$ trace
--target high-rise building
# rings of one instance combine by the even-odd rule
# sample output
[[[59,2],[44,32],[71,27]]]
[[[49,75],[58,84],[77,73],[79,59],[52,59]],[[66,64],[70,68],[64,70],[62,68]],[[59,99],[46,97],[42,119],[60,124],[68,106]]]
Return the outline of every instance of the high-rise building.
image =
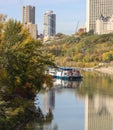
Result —
[[[32,36],[32,37],[36,39],[38,34],[37,27],[37,25],[35,23],[35,7],[33,6],[28,5],[30,6],[23,6],[23,9],[22,14],[23,12],[22,17],[22,21],[24,25],[25,29],[26,27],[28,31]]]
[[[24,26],[32,36],[33,38],[37,39],[38,32],[37,29],[37,25],[36,24],[28,23],[26,24],[24,24]]]
[[[36,7],[32,6],[28,5],[30,6],[25,6],[27,7],[23,6],[23,15],[22,22],[25,24],[30,23],[35,24],[35,8]]]
[[[96,32],[95,30],[96,34],[106,34],[113,33],[113,15],[110,17],[104,17],[102,14],[96,21]]]
[[[89,32],[90,30],[94,30],[95,32],[96,25],[96,21],[101,14],[106,17],[109,16],[111,16],[113,13],[113,0],[86,0],[86,31]]]
[[[54,36],[56,33],[56,14],[53,13],[53,11],[47,11],[44,15],[44,37]]]

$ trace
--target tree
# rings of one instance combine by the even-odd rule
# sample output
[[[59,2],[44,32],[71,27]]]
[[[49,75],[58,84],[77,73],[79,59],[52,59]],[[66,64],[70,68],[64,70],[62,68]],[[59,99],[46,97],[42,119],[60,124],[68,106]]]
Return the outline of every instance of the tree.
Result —
[[[28,38],[30,38],[31,37],[27,31],[28,30],[23,29],[23,26],[20,22],[12,20],[11,18],[6,24],[4,30],[4,40],[6,43],[7,44],[9,45],[7,46],[12,46],[17,43],[21,43],[22,42]]]
[[[4,35],[2,47],[2,65],[3,63],[2,68],[3,69],[6,71],[8,80],[8,86],[10,87],[11,91],[12,92],[16,92],[21,95],[24,96],[28,96],[30,97],[34,95],[35,94],[35,90],[39,90],[46,79],[45,71],[45,67],[48,65],[54,65],[51,58],[51,55],[48,54],[45,49],[41,42],[37,40],[32,39],[29,33],[26,32],[23,28],[22,24],[16,21],[12,20],[10,20],[6,25],[4,32]]]
[[[89,30],[88,34],[91,35],[95,34],[94,33],[94,30],[92,29],[90,30]]]
[[[109,51],[111,52],[107,52],[103,53],[102,57],[104,62],[109,62],[113,60],[113,51]]]

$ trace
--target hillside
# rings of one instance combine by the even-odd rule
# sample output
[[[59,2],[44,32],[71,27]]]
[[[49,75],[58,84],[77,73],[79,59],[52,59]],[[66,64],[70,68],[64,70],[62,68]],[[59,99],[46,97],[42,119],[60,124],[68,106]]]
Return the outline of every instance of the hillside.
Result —
[[[63,35],[61,37],[53,38],[55,39],[50,41],[46,43],[45,43],[48,48],[48,49],[55,57],[55,61],[57,65],[66,66],[86,67],[92,67],[100,64],[101,63],[108,63],[112,64],[113,58],[113,34],[97,35],[90,35],[84,34],[80,36],[75,35],[71,36],[67,36]]]

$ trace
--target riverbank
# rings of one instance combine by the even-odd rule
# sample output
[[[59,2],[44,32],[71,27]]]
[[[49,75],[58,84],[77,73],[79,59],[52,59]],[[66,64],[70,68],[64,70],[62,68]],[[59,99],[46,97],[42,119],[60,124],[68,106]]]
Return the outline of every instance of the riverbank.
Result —
[[[94,69],[97,71],[108,74],[113,75],[113,67],[109,66],[107,67],[101,67]]]

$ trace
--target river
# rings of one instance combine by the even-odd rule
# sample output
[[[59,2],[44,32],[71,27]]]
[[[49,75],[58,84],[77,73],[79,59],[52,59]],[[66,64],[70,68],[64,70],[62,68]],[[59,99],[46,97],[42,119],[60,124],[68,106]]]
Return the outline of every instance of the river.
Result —
[[[30,122],[22,129],[20,130],[113,130],[113,76],[111,76],[104,74],[93,72],[83,72],[84,77],[82,81],[74,81],[72,82],[60,80],[55,80],[54,83],[54,87],[50,90],[42,92],[41,93],[37,95],[35,102],[36,107],[40,106],[44,114],[47,114],[49,110],[50,111],[51,111],[53,115],[53,119],[51,121],[40,123],[38,121],[34,121]]]

